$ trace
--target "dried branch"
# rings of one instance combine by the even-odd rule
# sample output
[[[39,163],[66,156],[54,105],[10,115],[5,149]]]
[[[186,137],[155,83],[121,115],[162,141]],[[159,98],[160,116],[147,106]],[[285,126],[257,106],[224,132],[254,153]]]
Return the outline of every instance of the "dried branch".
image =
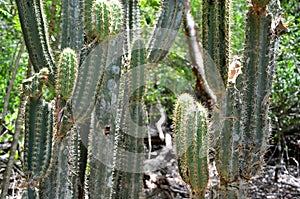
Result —
[[[22,53],[23,53],[25,45],[25,42],[23,41],[20,48],[16,58],[13,55],[12,59],[10,68],[13,64],[15,59],[15,68],[14,68],[12,76],[10,80],[7,88],[6,95],[4,103],[4,109],[3,107],[2,117],[0,119],[0,131],[1,133],[3,129],[2,123],[4,120],[8,111],[9,101],[11,92],[13,88],[13,84],[16,78],[17,72],[19,68],[19,62],[21,58]]]
[[[23,122],[25,101],[25,96],[26,95],[22,94],[19,111],[18,113],[17,120],[15,124],[15,130],[13,139],[12,144],[10,150],[10,155],[7,164],[5,172],[3,176],[3,179],[1,187],[2,191],[1,194],[1,198],[4,199],[5,199],[8,191],[9,182],[12,169],[14,162],[15,152],[16,152],[19,141],[19,138],[21,130],[22,122]]]
[[[184,15],[183,21],[185,30],[186,37],[188,42],[190,55],[191,59],[191,63],[194,68],[196,71],[200,90],[204,92],[203,95],[207,96],[207,101],[212,100],[212,104],[208,102],[208,104],[212,105],[217,103],[217,98],[213,91],[210,87],[206,78],[204,66],[203,53],[200,48],[195,22],[193,17],[191,14],[190,1],[188,0],[186,2],[186,9]]]

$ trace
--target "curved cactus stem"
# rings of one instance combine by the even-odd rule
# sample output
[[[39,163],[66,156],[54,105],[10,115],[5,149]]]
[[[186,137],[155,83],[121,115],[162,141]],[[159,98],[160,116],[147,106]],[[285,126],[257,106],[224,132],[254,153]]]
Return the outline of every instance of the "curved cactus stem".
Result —
[[[30,59],[36,72],[39,72],[42,67],[46,67],[50,70],[50,75],[49,80],[54,84],[54,75],[56,72],[56,67],[48,41],[48,35],[46,23],[45,16],[43,12],[43,5],[41,0],[16,0],[22,29],[27,49],[29,53]]]
[[[184,9],[185,8],[183,0],[163,0],[161,12],[155,28],[151,38],[147,47],[147,58],[149,63],[157,63],[165,58],[169,51],[175,39],[181,24],[181,21]]]
[[[206,109],[201,105],[195,102],[193,98],[188,94],[183,94],[178,97],[175,107],[173,119],[174,123],[175,142],[178,159],[178,164],[180,173],[184,181],[191,185],[193,192],[193,198],[204,197],[204,192],[206,188],[208,181],[208,165],[207,161],[208,153],[208,146],[207,134],[208,126],[207,117],[208,117]]]

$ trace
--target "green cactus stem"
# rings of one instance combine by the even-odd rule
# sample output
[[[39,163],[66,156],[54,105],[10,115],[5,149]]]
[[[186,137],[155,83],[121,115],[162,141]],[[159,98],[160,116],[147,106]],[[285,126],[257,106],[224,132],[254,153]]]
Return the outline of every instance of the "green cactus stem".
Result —
[[[241,150],[241,169],[242,173],[241,175],[247,178],[256,174],[260,169],[263,164],[263,155],[266,151],[267,147],[266,143],[270,134],[268,113],[269,109],[268,100],[271,91],[269,86],[273,76],[269,74],[273,71],[274,65],[271,65],[270,60],[271,57],[269,53],[272,39],[271,28],[272,16],[267,10],[255,7],[255,5],[250,7],[247,16],[247,31],[245,45],[245,52],[243,66],[243,80],[242,89],[243,93],[242,118],[243,144]]]
[[[207,144],[208,140],[207,139],[208,122],[207,121],[207,112],[205,108],[200,104],[195,102],[192,96],[188,94],[183,94],[178,97],[174,112],[174,119],[173,117],[174,124],[175,142],[178,159],[178,164],[180,173],[183,179],[186,183],[190,184],[193,190],[193,198],[199,198],[200,196],[204,197],[204,191],[206,188],[208,181],[208,174],[207,151],[208,153]]]
[[[244,59],[242,68],[240,63],[234,62],[229,68],[225,104],[223,108],[224,122],[217,142],[216,159],[216,166],[220,175],[220,187],[219,196],[223,198],[243,198],[247,197],[248,183],[249,179],[258,173],[264,163],[263,156],[267,149],[267,142],[270,131],[270,127],[268,115],[269,107],[268,100],[271,89],[272,75],[274,70],[274,66],[271,62],[270,47],[272,42],[271,25],[272,18],[270,13],[263,7],[257,7],[257,5],[251,5],[247,14],[247,24]]]
[[[145,123],[145,112],[143,104],[143,96],[145,91],[144,86],[144,82],[146,81],[144,64],[145,60],[145,48],[142,40],[136,40],[134,43],[131,55],[131,69],[121,78],[119,96],[118,110],[116,121],[116,130],[114,150],[113,169],[113,189],[110,198],[138,198],[141,196],[142,188],[142,173],[144,154],[144,149],[143,138],[146,134]]]
[[[41,0],[21,0],[17,2],[18,11],[22,29],[27,49],[29,53],[30,59],[35,70],[35,72],[39,72],[42,67],[47,67],[51,73],[49,78],[54,86],[54,75],[56,71],[56,66],[52,55],[52,51],[50,47],[48,42],[47,27],[45,17],[43,13],[43,5]]]
[[[40,98],[34,98],[30,97],[26,105],[25,124],[24,163],[24,170],[29,179],[34,180],[38,180],[44,175],[45,175],[49,167],[50,162],[51,158],[52,148],[53,116],[53,106],[49,103]]]
[[[68,47],[72,49],[76,52],[77,55],[80,55],[80,52],[83,45],[84,39],[83,18],[83,1],[79,0],[66,0],[62,1],[62,34],[61,49],[64,49]]]
[[[118,90],[119,86],[118,83],[120,78],[122,57],[118,53],[110,59],[104,75],[104,81],[103,86],[98,96],[97,103],[91,119],[91,131],[89,137],[89,152],[90,166],[89,181],[94,183],[89,183],[90,198],[108,198],[111,191],[112,181],[112,171],[113,151],[113,146],[115,135],[115,123],[117,108]],[[118,49],[122,49],[123,43],[122,41],[116,43]],[[112,54],[118,52],[118,51],[107,53]]]
[[[75,51],[70,48],[65,48],[67,49],[64,49],[60,56],[60,58],[58,67],[58,71],[56,81],[56,86],[57,92],[60,96],[63,99],[67,101],[72,95],[74,90],[76,80],[77,76],[77,67],[78,69],[77,57]]]
[[[202,1],[202,5],[203,9],[202,14],[203,19],[202,20],[202,28],[201,36],[200,40],[204,49],[208,51],[210,58],[212,58],[220,73],[225,87],[227,79],[227,69],[229,65],[229,60],[230,58],[229,53],[230,43],[229,34],[230,30],[229,21],[230,15],[229,8],[230,0],[218,0],[216,1]],[[204,56],[204,62],[208,62]]]
[[[184,9],[184,0],[163,0],[161,12],[157,23],[147,48],[147,58],[149,63],[157,63],[165,58],[168,53],[171,46],[175,39],[181,24],[181,21]]]
[[[123,16],[122,7],[121,3],[117,0],[106,1],[102,0],[95,0],[93,3],[91,13],[92,17],[92,21],[87,22],[93,24],[92,29],[92,31],[99,40],[104,40],[113,36],[121,32]]]

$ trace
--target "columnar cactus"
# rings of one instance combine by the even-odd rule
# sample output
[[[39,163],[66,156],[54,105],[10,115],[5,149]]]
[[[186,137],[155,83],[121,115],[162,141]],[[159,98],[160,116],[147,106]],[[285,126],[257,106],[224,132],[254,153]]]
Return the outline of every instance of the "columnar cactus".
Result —
[[[218,66],[222,79],[215,78],[213,83],[210,79],[206,80],[213,91],[219,91],[215,85],[221,85],[217,82],[222,82],[226,87],[223,94],[219,95],[216,104],[209,103],[211,112],[211,126],[210,130],[213,135],[214,142],[208,142],[215,150],[215,158],[217,170],[220,178],[219,187],[215,192],[221,198],[247,198],[248,180],[259,172],[264,163],[263,156],[267,149],[267,143],[270,131],[270,122],[268,116],[268,99],[271,91],[271,87],[274,70],[274,57],[269,53],[274,53],[274,45],[277,38],[274,35],[271,25],[276,19],[272,16],[271,11],[274,12],[274,17],[278,10],[276,7],[277,1],[251,1],[247,16],[247,24],[244,56],[242,64],[236,59],[229,65],[228,61],[229,56],[229,20],[221,13],[228,13],[229,6],[229,1],[204,1],[202,15],[203,19],[201,39],[204,49],[208,51],[214,62]],[[208,68],[211,64],[204,66],[206,76],[212,77]],[[180,168],[184,179],[186,174],[186,167]],[[185,23],[187,32],[189,30],[188,23]],[[184,121],[180,121],[179,126],[184,125]],[[203,144],[200,140],[197,145],[201,146]],[[179,157],[179,166],[183,160]],[[191,57],[198,57],[194,54],[191,54]],[[188,140],[183,143],[188,145]],[[208,78],[202,75],[202,79]],[[268,7],[276,8],[269,10]],[[183,134],[184,130],[182,128],[181,133]],[[206,58],[204,53],[204,63]],[[200,80],[199,84],[204,84]],[[173,119],[178,122],[176,117]],[[200,126],[199,128],[207,129]],[[190,183],[189,179],[185,180]],[[195,53],[196,50],[190,52]],[[199,160],[198,164],[202,164]]]
[[[193,97],[188,94],[183,94],[178,97],[174,112],[174,119],[173,117],[174,124],[175,142],[178,159],[178,164],[180,173],[184,181],[191,185],[191,187],[193,190],[193,198],[199,198],[200,196],[204,197],[204,192],[206,187],[208,183],[208,166],[207,162],[208,158],[207,137],[208,125],[207,110],[203,106],[198,103],[194,101]]]
[[[147,80],[146,65],[159,63],[165,58],[178,32],[185,7],[183,0],[163,0],[159,18],[147,45],[144,44],[140,26],[139,0],[120,1],[84,0],[62,0],[62,27],[60,49],[50,49],[46,22],[41,0],[16,0],[24,38],[34,70],[32,76],[24,82],[24,91],[28,98],[25,123],[24,168],[28,185],[23,198],[83,198],[85,194],[92,198],[137,198],[141,196],[142,185],[143,137],[146,132],[145,126],[147,120],[143,104],[143,98],[146,91],[144,85]],[[192,63],[198,79],[197,86],[197,96],[201,99],[208,99],[210,106],[206,109],[196,102],[188,95],[181,95],[177,104],[174,118],[177,150],[182,177],[191,185],[196,197],[203,197],[207,184],[207,145],[215,148],[215,159],[220,178],[218,194],[221,198],[246,197],[247,180],[258,172],[263,162],[261,158],[265,150],[269,131],[268,102],[274,65],[270,64],[272,58],[269,54],[274,45],[271,24],[273,19],[268,8],[270,0],[258,1],[251,1],[247,17],[247,30],[243,64],[236,62],[229,66],[230,53],[229,46],[229,1],[202,1],[203,6],[200,40],[208,53],[204,52],[205,56],[195,56],[194,52],[201,53],[196,36],[190,33],[190,47]],[[61,58],[56,64],[51,52],[59,52]],[[85,143],[89,148],[84,152],[81,141],[85,137],[89,137]],[[199,97],[210,88],[210,99]],[[55,90],[55,96],[49,98],[44,91]],[[213,133],[214,142],[205,139],[209,133]],[[88,186],[89,193],[83,193],[84,183]],[[204,71],[200,74],[196,72],[198,68]],[[87,126],[86,131],[79,126]],[[113,158],[106,155],[114,153]],[[189,127],[188,123],[196,124]],[[208,126],[208,121],[214,122]],[[198,63],[205,63],[200,67]],[[212,60],[216,66],[212,66]]]
[[[72,96],[76,81],[77,75],[78,63],[76,54],[73,49],[67,48],[62,51],[62,52],[60,56],[59,64],[58,65],[58,72],[56,81],[56,85],[57,91],[61,98],[67,101]]]
[[[63,0],[62,5],[60,49],[50,49],[46,22],[42,4],[40,0],[19,0],[17,4],[23,32],[26,43],[34,69],[34,75],[24,82],[24,90],[30,99],[26,111],[30,125],[26,125],[25,137],[29,138],[25,143],[25,168],[28,172],[28,190],[24,193],[24,197],[34,198],[38,197],[47,198],[83,198],[84,179],[88,179],[87,183],[90,192],[85,194],[92,198],[120,198],[137,198],[142,193],[143,139],[146,130],[143,126],[146,120],[143,99],[146,77],[146,63],[157,63],[165,57],[179,29],[183,12],[183,1],[164,2],[159,19],[149,44],[146,48],[140,32],[140,9],[138,0],[122,1],[110,1],[94,0],[76,1]],[[45,100],[51,101],[52,109],[47,112],[52,119],[44,120],[42,131],[46,129],[49,136],[46,143],[38,142],[39,137],[31,137],[39,132],[39,128],[33,128],[32,125],[39,125],[36,115],[41,113],[37,109],[41,104],[51,104]],[[88,154],[83,152],[80,142],[81,136],[88,137]],[[55,63],[52,53],[61,50],[58,63]],[[91,124],[91,131],[84,131],[78,127]],[[48,97],[45,91],[54,91],[55,97]],[[133,168],[124,157],[134,160]],[[42,165],[40,171],[29,165]],[[35,152],[36,146],[40,146],[40,155]],[[114,151],[114,159],[107,156]],[[31,181],[38,182],[30,185]],[[37,160],[36,156],[42,157]]]

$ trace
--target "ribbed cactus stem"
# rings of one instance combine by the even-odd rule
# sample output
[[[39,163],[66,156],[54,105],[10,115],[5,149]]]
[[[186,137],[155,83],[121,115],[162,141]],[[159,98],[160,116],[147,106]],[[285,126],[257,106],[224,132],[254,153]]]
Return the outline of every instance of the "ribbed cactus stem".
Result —
[[[108,41],[105,41],[97,46],[96,48],[92,50],[88,56],[85,59],[81,65],[79,70],[75,88],[72,98],[72,109],[74,116],[75,121],[79,123],[83,123],[90,117],[91,113],[94,108],[96,100],[96,96],[103,83],[103,76],[106,65],[106,56],[109,47],[111,47]]]
[[[227,80],[227,69],[229,65],[229,43],[230,45],[229,36],[230,27],[229,24],[229,18],[230,14],[229,10],[230,2],[229,0],[219,0],[215,1],[202,1],[203,5],[203,9],[202,31],[200,35],[202,35],[201,41],[204,49],[208,51],[209,56],[213,59],[214,63],[217,67],[220,72],[222,78],[225,85]],[[207,58],[203,57],[205,58],[204,62],[208,62]]]
[[[104,76],[103,86],[97,98],[97,103],[91,119],[91,131],[89,137],[89,152],[90,166],[89,181],[94,183],[89,184],[90,198],[108,198],[111,192],[112,178],[112,172],[113,148],[113,144],[115,136],[115,125],[116,113],[118,110],[118,90],[119,86],[118,84],[121,73],[121,65],[122,57],[120,56],[123,45],[123,40],[116,38],[110,42],[113,42],[117,50],[111,48],[112,52],[108,52],[107,65]]]
[[[217,169],[220,174],[221,180],[223,182],[233,182],[238,180],[239,166],[239,154],[237,150],[239,147],[240,142],[242,137],[240,125],[241,115],[241,94],[239,90],[241,89],[241,64],[238,60],[233,61],[228,70],[229,71],[226,92],[225,100],[222,108],[223,114],[221,120],[223,120],[223,125],[221,129],[221,133],[216,145],[216,157],[215,157]]]
[[[92,29],[93,30],[88,32],[93,32],[96,37],[100,40],[104,40],[117,34],[120,33],[122,26],[123,15],[122,11],[122,7],[121,3],[117,0],[103,1],[105,0],[95,0],[92,5],[91,16],[92,14],[92,21],[87,22],[93,24]]]
[[[43,8],[43,4],[41,0],[21,0],[17,2],[18,11],[21,24],[26,45],[29,53],[30,58],[36,73],[43,67],[47,67],[50,72],[50,76],[49,78],[53,84],[54,82],[54,74],[56,70],[56,66],[54,60],[52,56],[52,51],[49,45],[48,40],[48,35],[46,22],[44,13]]]
[[[61,53],[58,67],[58,71],[56,81],[57,81],[56,85],[57,91],[61,98],[67,101],[72,95],[74,90],[75,85],[77,76],[78,65],[77,61],[77,57],[75,51],[70,48],[66,48]]]
[[[79,0],[66,0],[62,1],[62,24],[61,49],[63,49],[69,47],[73,49],[78,54],[76,55],[80,55],[80,52],[83,45],[84,39],[83,17],[83,1]]]
[[[178,164],[180,173],[182,177],[185,182],[191,185],[193,192],[193,198],[204,197],[204,192],[206,188],[208,181],[208,169],[207,156],[208,150],[207,146],[208,142],[207,137],[208,124],[207,117],[207,110],[203,106],[198,103],[194,101],[193,97],[188,94],[183,94],[178,97],[175,107],[173,120],[174,124],[175,142],[178,159]]]
[[[161,12],[157,23],[147,48],[147,57],[149,63],[157,63],[165,58],[168,53],[180,27],[182,17],[184,9],[184,0],[164,0],[162,6]]]
[[[263,163],[263,155],[266,151],[267,147],[267,140],[270,134],[268,113],[269,109],[268,101],[271,90],[269,86],[272,79],[271,73],[273,70],[274,65],[271,65],[270,54],[269,55],[272,36],[271,33],[271,28],[272,16],[267,10],[261,7],[256,7],[255,5],[250,7],[247,16],[247,29],[246,33],[245,49],[243,73],[243,83],[242,87],[243,95],[242,102],[243,100],[242,111],[242,121],[243,141],[241,157],[241,166],[242,176],[248,178],[256,174],[260,169]]]
[[[113,175],[113,190],[111,194],[111,198],[138,198],[141,196],[142,188],[142,173],[144,154],[144,146],[143,139],[146,133],[145,124],[145,112],[143,104],[143,96],[145,91],[144,86],[144,82],[146,81],[145,74],[145,52],[143,41],[138,39],[134,43],[131,55],[131,69],[121,78],[119,96],[117,119],[115,143],[114,148]]]
[[[24,170],[26,174],[30,180],[38,180],[44,175],[45,175],[49,167],[51,159],[52,147],[53,117],[53,108],[51,104],[46,102],[40,98],[29,98],[26,105],[25,124],[25,134],[24,141],[25,139],[24,148]]]

